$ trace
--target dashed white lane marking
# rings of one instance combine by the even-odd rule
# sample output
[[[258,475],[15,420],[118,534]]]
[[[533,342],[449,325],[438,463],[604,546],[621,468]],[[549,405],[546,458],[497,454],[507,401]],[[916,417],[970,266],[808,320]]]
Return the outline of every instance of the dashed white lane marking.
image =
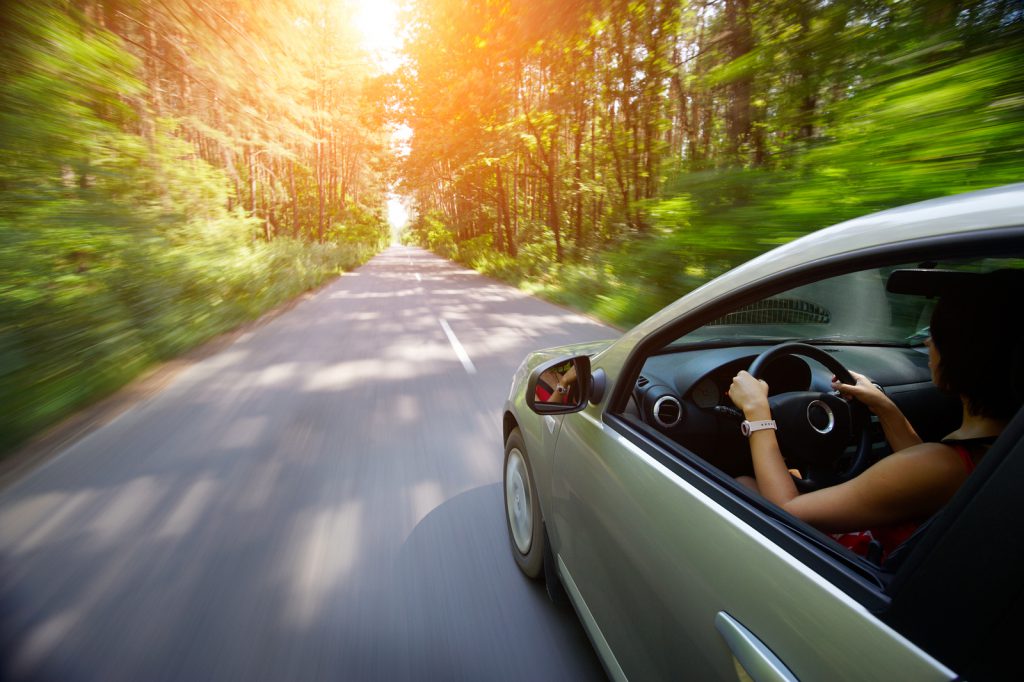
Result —
[[[416,273],[416,277],[417,281],[422,281],[420,273]]]
[[[476,374],[476,369],[470,358],[447,322],[444,318],[438,318],[439,322],[459,360],[468,374]]]

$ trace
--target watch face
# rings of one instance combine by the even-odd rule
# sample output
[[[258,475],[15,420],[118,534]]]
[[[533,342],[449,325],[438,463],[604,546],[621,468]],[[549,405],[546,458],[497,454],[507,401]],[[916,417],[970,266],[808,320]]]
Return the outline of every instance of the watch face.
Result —
[[[744,420],[740,425],[741,434],[744,436],[750,436],[750,425],[749,421]]]

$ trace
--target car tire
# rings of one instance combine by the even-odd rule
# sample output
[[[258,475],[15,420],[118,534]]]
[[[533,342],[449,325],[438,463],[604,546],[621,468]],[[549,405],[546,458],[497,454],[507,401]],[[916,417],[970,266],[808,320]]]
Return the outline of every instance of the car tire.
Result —
[[[506,524],[513,556],[519,569],[529,578],[536,579],[542,575],[545,546],[545,536],[536,486],[523,439],[517,427],[511,431],[505,445],[504,472],[504,491]]]

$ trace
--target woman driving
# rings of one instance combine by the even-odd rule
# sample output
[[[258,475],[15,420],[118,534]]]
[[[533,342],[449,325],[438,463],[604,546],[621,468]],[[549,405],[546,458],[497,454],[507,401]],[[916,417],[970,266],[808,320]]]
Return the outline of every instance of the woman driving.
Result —
[[[1014,389],[1024,367],[1021,355],[1021,319],[1017,313],[1022,280],[1019,272],[1001,271],[962,279],[942,294],[932,314],[928,347],[931,379],[939,388],[959,396],[962,404],[962,424],[940,442],[923,442],[899,408],[867,377],[851,372],[857,383],[844,385],[833,378],[833,388],[847,398],[860,401],[877,416],[893,452],[850,481],[800,495],[781,453],[774,431],[768,427],[748,434],[755,478],[739,477],[741,482],[800,519],[825,532],[832,533],[844,545],[864,555],[873,540],[882,546],[882,558],[911,535],[918,525],[938,511],[956,492],[1018,409],[1022,399]],[[727,394],[749,422],[771,420],[767,383],[742,370],[734,379]]]

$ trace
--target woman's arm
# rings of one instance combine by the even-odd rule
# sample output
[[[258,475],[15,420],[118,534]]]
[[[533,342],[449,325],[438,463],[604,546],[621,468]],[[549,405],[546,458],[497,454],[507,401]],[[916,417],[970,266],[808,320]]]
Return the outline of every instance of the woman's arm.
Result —
[[[550,370],[541,375],[541,380],[544,384],[543,388],[549,393],[548,397],[543,400],[550,403],[566,403],[573,384],[576,380],[576,374],[575,365],[563,374],[559,374],[556,370]]]
[[[797,490],[780,451],[774,430],[762,430],[750,434],[750,446],[755,476],[761,495],[795,516],[826,532],[843,532],[861,530],[874,526],[912,521],[930,516],[948,500],[968,475],[954,449],[940,444],[917,444],[884,459],[851,481],[802,495]],[[730,387],[728,395],[749,421],[770,419],[766,382],[755,380],[748,372],[740,372]]]
[[[937,512],[953,495],[969,474],[953,448],[939,443],[922,443],[885,457],[856,478],[841,484],[802,495],[783,505],[787,511],[825,532],[841,532],[858,531],[877,526],[922,520]]]
[[[856,399],[865,405],[878,417],[887,441],[894,452],[922,443],[922,439],[918,435],[913,427],[893,401],[866,376],[851,371],[856,384],[844,384],[833,378],[833,388],[843,395]]]
[[[756,482],[761,493],[767,499],[780,506],[800,495],[780,451],[774,430],[765,429],[751,433],[749,437],[752,460]],[[768,420],[772,418],[768,401],[768,386],[765,381],[756,379],[746,371],[741,371],[734,379],[727,394],[736,406],[741,410],[748,421]]]

